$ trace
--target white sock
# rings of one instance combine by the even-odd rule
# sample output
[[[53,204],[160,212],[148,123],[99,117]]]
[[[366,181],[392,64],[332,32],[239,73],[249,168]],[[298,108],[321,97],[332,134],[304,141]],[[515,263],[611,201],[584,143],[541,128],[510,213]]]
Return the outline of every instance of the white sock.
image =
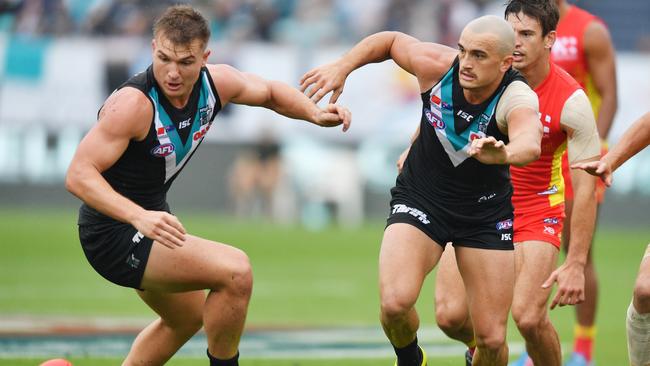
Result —
[[[626,323],[628,343],[628,352],[631,366],[650,366],[650,313],[646,314],[639,314],[632,303],[631,303],[628,309]]]

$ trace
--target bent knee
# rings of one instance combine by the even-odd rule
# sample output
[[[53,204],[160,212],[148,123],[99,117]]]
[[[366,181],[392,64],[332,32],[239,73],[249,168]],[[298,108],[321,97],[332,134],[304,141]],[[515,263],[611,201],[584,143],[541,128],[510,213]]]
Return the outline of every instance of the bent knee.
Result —
[[[501,329],[490,329],[486,331],[476,331],[475,336],[477,347],[490,351],[498,351],[504,347],[506,340],[506,332],[505,327]]]
[[[536,313],[532,312],[521,314],[519,316],[515,316],[513,312],[513,318],[519,331],[520,331],[523,336],[532,335],[543,329],[547,329],[543,325],[548,321],[547,317],[543,314]]]
[[[455,304],[458,306],[449,306],[452,304],[444,303],[438,303],[436,306],[436,320],[437,324],[443,331],[447,332],[459,330],[467,323],[469,316],[467,308],[461,304]]]
[[[228,276],[226,280],[226,285],[229,290],[242,295],[243,296],[250,296],[252,290],[253,280],[252,267],[249,258],[243,251],[239,251],[239,254],[233,260],[228,270]]]
[[[381,310],[382,316],[391,319],[404,317],[415,305],[415,300],[409,299],[407,297],[398,295],[399,294],[383,295],[382,293],[381,304]]]
[[[634,297],[637,303],[645,309],[650,309],[650,277],[645,276],[638,278],[635,284],[634,291]]]
[[[531,303],[525,304],[514,303],[512,309],[512,316],[519,331],[524,335],[533,333],[541,328],[541,327],[547,319],[547,314],[544,307],[540,307]]]

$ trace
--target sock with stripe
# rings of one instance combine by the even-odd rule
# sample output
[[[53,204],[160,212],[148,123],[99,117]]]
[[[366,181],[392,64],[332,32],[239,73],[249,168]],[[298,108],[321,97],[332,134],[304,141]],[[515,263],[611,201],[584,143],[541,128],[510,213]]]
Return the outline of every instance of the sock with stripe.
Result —
[[[576,325],[574,332],[574,352],[582,354],[589,363],[592,359],[593,345],[596,332],[596,326],[585,327],[580,325]]]

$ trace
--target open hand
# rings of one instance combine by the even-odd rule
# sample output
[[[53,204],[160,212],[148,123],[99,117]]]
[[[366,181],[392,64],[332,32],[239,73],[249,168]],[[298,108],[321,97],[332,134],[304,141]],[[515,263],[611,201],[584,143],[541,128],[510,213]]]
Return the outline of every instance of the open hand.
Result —
[[[505,143],[501,140],[497,140],[491,136],[473,139],[467,153],[472,157],[485,164],[507,164],[508,154]]]
[[[603,159],[602,160],[581,163],[577,163],[570,166],[573,169],[579,169],[583,170],[592,175],[598,176],[606,185],[606,186],[610,187],[613,180],[613,176],[612,172],[611,167],[607,161]]]
[[[343,91],[347,75],[338,61],[329,64],[314,68],[303,75],[300,81],[301,86],[300,89],[303,93],[307,90],[306,95],[316,103],[320,101],[328,92],[333,92],[328,103],[332,104],[336,102]]]
[[[557,292],[550,306],[553,310],[556,306],[575,305],[581,303],[585,300],[584,289],[585,280],[584,273],[584,266],[577,264],[570,264],[564,263],[553,272],[551,274],[542,286],[542,288],[547,289],[551,287],[556,281],[558,285]]]

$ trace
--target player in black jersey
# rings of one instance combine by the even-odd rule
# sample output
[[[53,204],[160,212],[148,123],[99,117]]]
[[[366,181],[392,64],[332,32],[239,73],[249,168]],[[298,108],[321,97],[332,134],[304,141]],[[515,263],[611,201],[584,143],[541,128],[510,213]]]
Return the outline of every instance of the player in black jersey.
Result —
[[[457,50],[438,44],[421,42],[407,35],[394,32],[384,32],[369,36],[336,62],[313,69],[303,76],[301,89],[316,101],[332,91],[331,102],[335,102],[342,92],[347,76],[354,70],[369,63],[392,59],[402,68],[417,77],[422,95],[423,110],[418,130],[392,193],[391,208],[380,251],[379,268],[382,326],[395,350],[399,366],[426,366],[426,356],[417,343],[418,316],[414,307],[425,277],[437,265],[446,243],[453,242],[467,294],[471,316],[474,323],[478,351],[473,365],[506,365],[508,354],[505,338],[507,317],[513,297],[514,269],[511,192],[508,164],[524,165],[538,158],[542,133],[536,96],[518,73],[511,68],[515,37],[511,27],[504,19],[488,16],[471,21],[462,32]]]
[[[90,263],[102,276],[117,284],[135,288],[138,294],[160,317],[138,335],[123,365],[163,365],[191,337],[203,326],[208,338],[208,354],[211,365],[238,365],[239,344],[252,287],[252,275],[248,257],[239,249],[188,234],[178,218],[170,213],[166,200],[166,191],[197,148],[222,106],[232,103],[266,107],[291,118],[302,119],[324,127],[342,125],[346,131],[350,123],[350,111],[332,104],[321,110],[300,92],[283,83],[268,81],[225,65],[207,65],[209,28],[203,16],[189,6],[172,6],[155,22],[152,46],[153,64],[147,71],[132,78],[108,98],[101,109],[97,123],[81,141],[67,173],[66,188],[84,202],[79,215],[80,242]]]

